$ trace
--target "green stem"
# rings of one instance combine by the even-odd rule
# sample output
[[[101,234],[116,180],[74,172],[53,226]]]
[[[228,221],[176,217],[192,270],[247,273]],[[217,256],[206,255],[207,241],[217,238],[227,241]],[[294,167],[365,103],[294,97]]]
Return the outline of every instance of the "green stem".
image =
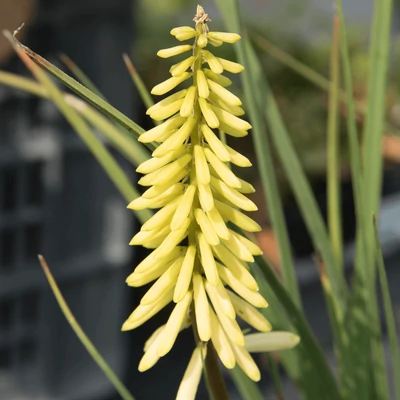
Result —
[[[266,353],[266,358],[267,358],[270,371],[270,375],[273,382],[274,387],[276,396],[278,400],[284,400],[284,398],[282,384],[279,372],[278,361],[275,360],[272,355]]]
[[[207,355],[205,361],[205,368],[207,372],[208,380],[212,393],[214,400],[229,400],[228,392],[220,369],[218,361],[218,357],[214,347],[210,340],[207,345]]]
[[[228,392],[221,371],[219,367],[218,358],[217,354],[213,345],[210,340],[207,344],[207,354],[205,359],[203,363],[204,373],[205,380],[207,389],[212,400],[228,400],[229,398]],[[200,343],[200,337],[199,337],[194,307],[192,307],[191,314],[193,330],[196,344]]]
[[[68,306],[55,280],[51,273],[46,261],[42,255],[39,255],[38,257],[44,272],[55,297],[67,321],[85,348],[110,381],[123,400],[136,400],[113,371],[87,336],[78,323]]]

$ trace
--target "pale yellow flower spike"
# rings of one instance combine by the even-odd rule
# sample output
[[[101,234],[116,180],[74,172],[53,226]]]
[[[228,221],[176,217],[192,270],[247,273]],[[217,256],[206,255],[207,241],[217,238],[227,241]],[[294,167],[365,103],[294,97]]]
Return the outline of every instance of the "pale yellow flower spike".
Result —
[[[237,363],[249,377],[256,381],[260,379],[260,373],[248,351],[288,349],[297,344],[298,336],[289,333],[271,332],[271,325],[256,308],[267,308],[268,304],[258,290],[258,285],[247,264],[263,253],[261,249],[242,233],[237,233],[231,224],[249,232],[261,231],[261,227],[241,211],[254,211],[258,208],[246,195],[255,191],[251,184],[237,177],[227,164],[231,162],[239,167],[250,167],[251,163],[246,157],[221,141],[218,136],[219,130],[237,138],[245,137],[252,126],[244,119],[241,99],[227,89],[233,83],[223,72],[238,73],[244,70],[241,64],[215,56],[210,45],[217,48],[224,43],[236,43],[240,38],[239,34],[210,31],[208,24],[211,20],[202,7],[198,5],[193,27],[183,26],[172,29],[170,33],[180,42],[193,39],[193,44],[182,44],[158,51],[158,56],[167,59],[176,55],[187,54],[183,61],[173,64],[169,70],[171,76],[150,90],[153,95],[169,95],[146,110],[153,120],[163,122],[139,136],[141,143],[158,143],[150,159],[138,166],[137,172],[143,174],[138,183],[147,188],[141,196],[130,203],[127,207],[134,210],[149,208],[158,210],[132,239],[130,245],[140,245],[153,250],[126,279],[128,286],[137,287],[153,283],[123,326],[123,330],[135,329],[146,322],[172,301],[175,305],[167,321],[151,335],[144,347],[144,355],[139,364],[139,371],[145,371],[152,367],[171,350],[181,330],[194,325],[198,342],[177,393],[178,400],[194,400],[201,377],[208,343],[211,340],[223,365],[231,370]],[[248,341],[237,321],[237,316],[265,336],[252,336]],[[186,81],[191,83],[170,93]]]

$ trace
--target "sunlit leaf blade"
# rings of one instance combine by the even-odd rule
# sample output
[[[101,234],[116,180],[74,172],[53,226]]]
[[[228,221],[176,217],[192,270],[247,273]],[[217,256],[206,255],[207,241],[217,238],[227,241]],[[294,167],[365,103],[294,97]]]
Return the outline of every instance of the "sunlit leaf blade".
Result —
[[[121,193],[127,202],[131,201],[140,195],[133,186],[125,173],[115,160],[106,147],[96,136],[91,130],[87,124],[83,119],[65,100],[62,93],[46,74],[43,70],[38,67],[18,46],[15,49],[18,55],[28,68],[38,80],[45,87],[50,99],[54,102],[75,131],[85,143]],[[136,214],[139,220],[143,223],[153,214],[148,210],[142,210]]]
[[[24,92],[32,94],[41,97],[48,98],[46,88],[41,85],[32,79],[26,78],[13,73],[2,71],[0,69],[0,83],[23,91]]]
[[[379,149],[381,148],[385,114],[388,66],[390,42],[392,11],[392,0],[381,0],[376,2],[374,13],[370,53],[370,71],[368,89],[368,95],[367,114],[364,128],[363,137],[365,152],[364,150],[363,167],[364,171],[363,193],[365,201],[365,207],[364,214],[365,221],[370,221],[371,215],[374,213],[379,221],[379,209],[381,196],[382,174],[382,157]],[[373,230],[370,223],[367,223],[367,255],[373,259],[374,239]],[[373,268],[370,265],[371,273]]]
[[[339,127],[339,86],[340,82],[339,75],[340,31],[337,15],[335,14],[333,21],[333,30],[331,50],[331,62],[330,71],[331,75],[329,91],[328,121],[327,124],[327,198],[328,220],[328,225],[330,237],[334,254],[336,258],[336,266],[341,274],[343,270],[343,242],[341,221],[340,178]]]
[[[66,102],[82,115],[85,119],[98,129],[100,134],[104,136],[119,152],[124,155],[126,159],[136,166],[148,159],[149,155],[142,144],[135,139],[126,135],[122,132],[122,128],[118,128],[107,120],[99,111],[71,94],[64,93],[63,95]],[[18,89],[31,94],[49,99],[47,92],[43,86],[31,79],[23,77],[10,73],[0,71],[0,83]]]
[[[347,40],[346,28],[340,2],[336,1],[340,26],[340,39],[342,66],[346,95],[347,113],[346,119],[348,144],[350,152],[350,164],[357,225],[356,230],[356,254],[355,267],[357,279],[354,280],[352,297],[348,304],[348,310],[343,332],[347,336],[346,345],[338,356],[340,360],[340,373],[343,398],[349,400],[357,396],[365,397],[369,395],[371,383],[370,378],[370,362],[369,339],[370,331],[366,325],[369,319],[365,318],[367,303],[367,294],[364,289],[363,281],[360,277],[365,269],[365,245],[365,231],[363,227],[362,173],[360,147],[358,138],[353,91],[352,77]],[[356,367],[363,364],[362,370]]]
[[[85,348],[110,381],[123,400],[135,400],[133,396],[124,385],[120,379],[116,375],[82,329],[69,308],[48,266],[46,261],[42,255],[39,255],[38,257],[42,267],[51,289],[59,305],[61,310],[69,324]]]
[[[348,104],[348,128],[353,184],[357,222],[355,277],[353,285],[353,296],[348,308],[348,314],[345,326],[346,330],[349,334],[347,348],[344,355],[347,359],[346,369],[342,371],[343,387],[343,394],[346,399],[351,399],[355,396],[371,396],[372,392],[376,398],[389,399],[386,368],[383,349],[377,298],[375,287],[375,267],[374,256],[376,249],[371,221],[371,213],[367,211],[367,202],[371,202],[370,196],[376,198],[372,193],[376,194],[380,199],[380,179],[374,181],[377,186],[370,187],[367,195],[366,188],[371,183],[371,179],[367,177],[366,165],[370,165],[369,159],[363,169],[361,162],[360,147],[358,143],[353,100],[350,63],[349,62],[346,30],[340,1],[338,0],[337,5],[341,26],[341,40],[343,67]],[[387,1],[377,3],[374,19],[373,36],[379,36],[387,30],[388,26],[382,27],[382,8],[388,7]],[[372,162],[377,161],[380,165],[382,156],[380,143],[377,142]],[[384,123],[382,110],[380,116],[381,130],[375,134],[381,138]],[[378,46],[386,47],[388,43],[383,43],[384,37],[380,37]],[[380,107],[384,107],[385,101],[383,94]],[[364,365],[362,369],[357,370],[357,365]],[[377,76],[376,68],[371,74]],[[369,116],[370,110],[366,109]]]
[[[88,89],[45,59],[27,47],[22,44],[14,37],[14,41],[23,52],[38,65],[43,68],[60,81],[67,87],[94,106],[109,116],[130,132],[135,133],[137,136],[144,132],[144,129],[142,128],[125,115],[116,109],[100,97]]]
[[[339,129],[339,91],[340,31],[340,24],[336,12],[333,17],[333,23],[331,47],[330,71],[331,77],[329,88],[328,121],[327,122],[327,200],[328,222],[329,235],[333,253],[335,258],[338,275],[342,276],[344,267],[343,262],[343,242],[341,221],[340,176]],[[342,328],[343,318],[340,319],[335,316],[343,315],[338,302],[338,298],[333,294],[331,282],[326,271],[326,265],[319,255],[315,256],[315,261],[318,268],[326,302],[335,339],[334,344],[335,354],[337,355],[339,368],[341,371],[345,357],[344,353],[346,338],[345,332]]]
[[[391,38],[392,0],[380,0],[375,2],[370,52],[370,70],[368,88],[367,113],[363,133],[363,169],[364,173],[363,178],[364,219],[363,224],[366,234],[366,258],[368,262],[364,267],[369,269],[366,274],[367,286],[370,292],[370,296],[368,308],[374,329],[371,339],[371,357],[374,363],[372,370],[377,398],[385,400],[390,398],[387,376],[387,372],[381,335],[379,312],[375,284],[376,267],[375,262],[376,250],[374,232],[370,217],[373,213],[379,221],[379,211],[381,196],[383,165],[383,160],[381,150],[386,108],[386,99],[389,53]]]
[[[125,156],[136,165],[140,164],[149,158],[149,153],[144,150],[144,144],[139,143],[131,137],[126,130],[117,124],[114,126],[98,113],[81,101],[75,100],[80,107],[87,110],[86,117],[91,119],[91,123],[102,131],[109,141],[118,147]],[[107,101],[105,97],[87,75],[80,69],[78,65],[71,60],[67,55],[61,53],[60,58],[63,62],[71,71],[78,80],[87,88],[101,98]],[[146,145],[152,150],[154,149],[154,145]],[[146,90],[146,89],[142,81],[142,90]],[[75,97],[70,97],[67,99],[75,99]]]

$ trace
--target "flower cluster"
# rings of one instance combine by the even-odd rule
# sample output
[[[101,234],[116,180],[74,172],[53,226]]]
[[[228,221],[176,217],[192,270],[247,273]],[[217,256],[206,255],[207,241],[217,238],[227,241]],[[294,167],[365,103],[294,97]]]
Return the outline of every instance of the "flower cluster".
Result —
[[[187,26],[172,29],[171,34],[179,41],[194,39],[194,44],[185,44],[158,51],[158,57],[167,58],[184,53],[191,53],[188,57],[170,68],[171,77],[153,88],[152,95],[164,95],[185,81],[191,80],[191,86],[167,97],[148,109],[147,113],[154,121],[165,121],[139,136],[142,143],[155,142],[159,143],[151,158],[139,166],[137,171],[144,175],[138,183],[148,188],[141,197],[131,202],[128,207],[135,210],[147,208],[160,209],[142,227],[129,244],[143,246],[155,250],[140,263],[127,279],[128,286],[138,287],[156,280],[123,326],[123,330],[134,329],[148,320],[172,301],[175,305],[166,324],[157,329],[144,345],[145,353],[139,365],[139,371],[146,371],[170,351],[180,331],[195,322],[200,343],[193,354],[188,370],[196,369],[195,379],[200,379],[202,360],[206,350],[205,343],[211,340],[222,363],[230,370],[237,363],[254,382],[260,380],[260,372],[245,346],[245,338],[236,319],[236,315],[260,332],[269,332],[271,325],[257,309],[267,307],[267,303],[258,291],[258,286],[246,263],[255,261],[253,256],[263,254],[258,246],[231,228],[235,225],[248,232],[260,231],[260,226],[240,210],[253,211],[258,207],[244,195],[254,191],[252,185],[236,176],[226,163],[242,167],[251,167],[248,159],[221,141],[214,130],[220,130],[233,137],[245,137],[252,126],[240,117],[244,114],[239,98],[226,89],[232,82],[222,72],[239,73],[244,69],[242,65],[215,56],[205,48],[209,45],[217,47],[225,43],[234,43],[240,39],[238,34],[208,31],[208,15],[199,5],[195,19],[195,28]],[[193,398],[182,388],[186,398]]]

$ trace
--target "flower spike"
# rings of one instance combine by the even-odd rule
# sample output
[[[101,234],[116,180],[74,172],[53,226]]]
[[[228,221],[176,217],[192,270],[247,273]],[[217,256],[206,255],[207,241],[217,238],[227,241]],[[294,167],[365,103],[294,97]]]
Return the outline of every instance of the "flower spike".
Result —
[[[145,371],[154,365],[171,350],[181,330],[195,324],[199,341],[192,356],[177,395],[177,399],[194,399],[207,349],[207,343],[211,340],[223,365],[231,370],[237,363],[254,382],[260,379],[260,372],[246,348],[259,350],[264,345],[268,350],[292,348],[298,341],[296,335],[282,336],[270,333],[271,325],[258,308],[266,308],[268,303],[258,291],[258,286],[246,263],[255,261],[253,256],[263,254],[258,246],[234,230],[230,224],[251,232],[260,231],[260,226],[241,211],[255,211],[258,207],[245,195],[254,191],[252,185],[236,176],[228,166],[230,162],[240,167],[250,167],[251,163],[247,158],[221,141],[216,128],[234,137],[245,137],[252,126],[241,117],[244,113],[241,100],[228,89],[232,82],[223,72],[238,73],[244,69],[240,64],[217,57],[206,47],[238,42],[240,36],[234,33],[211,32],[207,24],[212,20],[200,5],[194,19],[195,27],[183,26],[172,29],[171,34],[179,41],[194,39],[194,45],[184,44],[158,51],[158,57],[167,58],[191,51],[185,59],[170,68],[171,77],[153,88],[151,94],[163,96],[190,78],[190,86],[171,94],[148,109],[147,113],[152,119],[163,122],[140,136],[139,141],[144,143],[155,142],[160,143],[150,158],[136,169],[143,175],[138,184],[148,187],[141,197],[131,202],[127,208],[135,210],[146,208],[160,209],[142,227],[130,243],[155,250],[141,262],[127,279],[128,285],[136,287],[155,281],[123,326],[123,330],[133,329],[143,324],[172,301],[175,305],[165,325],[156,330],[146,343],[139,370]],[[236,320],[237,316],[264,335],[247,340]]]

